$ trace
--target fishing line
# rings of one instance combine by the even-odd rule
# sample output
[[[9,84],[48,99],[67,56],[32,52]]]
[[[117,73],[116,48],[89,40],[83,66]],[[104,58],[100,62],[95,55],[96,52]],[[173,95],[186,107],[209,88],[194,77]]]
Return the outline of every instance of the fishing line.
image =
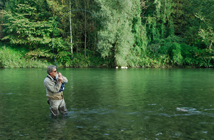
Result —
[[[66,15],[71,12],[76,11],[85,11],[95,16],[96,18],[97,16],[95,14],[87,10],[83,9],[73,9],[75,10],[71,10],[61,16],[61,17],[57,22],[55,25],[54,30],[53,28],[52,42],[52,48],[54,60],[56,66],[57,72],[58,70],[57,64],[54,52],[54,45],[53,44],[54,32],[60,20]]]

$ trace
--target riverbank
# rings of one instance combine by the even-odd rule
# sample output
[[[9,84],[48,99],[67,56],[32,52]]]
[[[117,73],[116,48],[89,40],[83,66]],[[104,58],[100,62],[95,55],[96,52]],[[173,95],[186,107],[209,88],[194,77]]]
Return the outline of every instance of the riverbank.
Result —
[[[58,55],[55,56],[57,61],[57,66],[61,68],[114,68],[118,67],[119,68],[123,67],[132,68],[214,68],[214,61],[213,57],[209,56],[210,55],[208,50],[203,50],[203,54],[201,51],[201,55],[194,55],[194,53],[187,55],[186,56],[184,52],[179,58],[175,55],[172,56],[168,55],[160,55],[156,56],[148,55],[144,55],[144,57],[140,58],[134,63],[130,66],[123,66],[115,65],[115,60],[112,58],[103,58],[98,54],[92,54],[85,57],[80,53],[76,53],[71,57],[60,58]],[[13,47],[8,46],[4,44],[0,49],[0,68],[46,68],[48,65],[55,64],[52,53],[42,53],[36,56],[30,51],[23,48]]]

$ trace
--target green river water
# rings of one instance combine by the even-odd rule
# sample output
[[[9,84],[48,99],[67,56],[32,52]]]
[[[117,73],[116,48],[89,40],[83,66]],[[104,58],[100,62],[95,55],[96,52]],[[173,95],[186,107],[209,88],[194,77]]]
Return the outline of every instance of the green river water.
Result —
[[[65,88],[64,95],[69,114],[66,118],[60,114],[56,120],[51,117],[46,97],[45,88],[43,82],[46,75],[46,69],[0,69],[1,80],[0,81],[0,140],[30,139],[65,140],[69,139],[86,140],[124,140],[136,140],[195,139],[201,140],[214,139],[214,69],[117,69],[58,69],[62,74],[68,78],[68,83]]]

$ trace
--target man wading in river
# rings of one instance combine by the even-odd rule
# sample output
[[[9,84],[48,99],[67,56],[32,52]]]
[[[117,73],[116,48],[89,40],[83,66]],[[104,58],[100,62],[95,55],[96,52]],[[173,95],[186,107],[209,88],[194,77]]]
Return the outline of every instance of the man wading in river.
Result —
[[[59,112],[63,114],[64,115],[68,114],[65,102],[63,96],[64,86],[68,81],[66,77],[62,76],[62,74],[60,72],[57,74],[56,66],[50,65],[47,69],[47,76],[44,80],[44,86],[46,87],[46,91],[47,101],[50,106],[50,110],[52,114],[52,115],[56,116],[59,115]]]

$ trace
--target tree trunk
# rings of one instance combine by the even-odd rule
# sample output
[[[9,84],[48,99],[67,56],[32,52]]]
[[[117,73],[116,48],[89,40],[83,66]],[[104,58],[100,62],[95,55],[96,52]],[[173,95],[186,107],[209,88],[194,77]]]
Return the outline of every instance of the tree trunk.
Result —
[[[85,45],[84,52],[84,57],[86,57],[86,10],[85,12],[85,40],[84,47]],[[86,2],[85,4],[85,10],[86,8]]]
[[[72,25],[71,16],[71,12],[70,13],[69,19],[70,23],[70,36],[71,50],[71,57],[73,57],[73,51],[72,38]],[[69,7],[71,11],[71,2],[71,1],[69,0]]]
[[[95,36],[95,38],[94,49],[93,56],[95,56],[96,49],[97,43],[97,36]]]
[[[0,39],[3,38],[3,25],[2,27],[3,23],[3,10],[2,9],[0,13],[2,13],[1,15],[1,19],[0,32]]]
[[[211,49],[211,48],[213,41],[211,41],[211,43],[209,47],[210,51]]]
[[[96,23],[96,20],[95,23],[93,21],[93,27],[96,33],[95,35],[95,39],[94,42],[95,40],[94,47],[93,56],[95,56],[96,49],[98,41],[97,36],[96,25],[95,27]]]

